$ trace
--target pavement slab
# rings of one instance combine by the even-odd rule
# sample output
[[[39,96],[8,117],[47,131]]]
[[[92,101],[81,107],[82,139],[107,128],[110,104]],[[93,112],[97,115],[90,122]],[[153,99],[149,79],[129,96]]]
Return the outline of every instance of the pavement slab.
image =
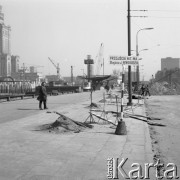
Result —
[[[1,164],[0,171],[0,180],[17,180],[56,180],[54,179],[63,180],[92,180],[103,180],[107,179],[107,158],[128,158],[128,162],[125,167],[127,171],[131,169],[131,164],[135,162],[143,163],[153,162],[151,146],[151,142],[149,134],[148,125],[144,122],[129,118],[124,118],[127,129],[127,135],[115,135],[115,127],[111,124],[97,123],[98,119],[96,117],[92,129],[87,129],[79,133],[68,133],[58,134],[39,131],[37,127],[40,125],[52,123],[58,118],[58,115],[53,113],[47,115],[46,111],[41,111],[43,112],[17,120],[1,124],[0,131],[0,160]],[[89,104],[89,100],[85,102],[74,104],[67,106],[51,109],[51,111],[57,111],[65,115],[74,120],[84,122],[89,114],[89,109],[85,108]],[[144,106],[137,106],[133,111],[137,114],[145,114]],[[92,101],[100,104],[103,108],[103,104],[98,102],[102,99],[102,92],[94,92],[99,93],[99,97]],[[113,103],[105,107],[107,109],[116,110],[116,107]],[[116,117],[111,117],[115,123]],[[123,179],[122,178],[119,174],[119,179]]]

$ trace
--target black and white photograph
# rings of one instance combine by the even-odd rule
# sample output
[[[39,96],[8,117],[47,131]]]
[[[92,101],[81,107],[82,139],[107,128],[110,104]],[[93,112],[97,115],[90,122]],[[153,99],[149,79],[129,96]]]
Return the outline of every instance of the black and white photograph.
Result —
[[[137,179],[164,180],[180,178],[180,33],[180,0],[0,0],[0,7],[0,180],[80,180]]]

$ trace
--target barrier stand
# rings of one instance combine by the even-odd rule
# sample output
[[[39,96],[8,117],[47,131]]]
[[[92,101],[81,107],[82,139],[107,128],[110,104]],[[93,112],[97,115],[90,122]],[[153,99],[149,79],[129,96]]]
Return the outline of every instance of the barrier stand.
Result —
[[[126,135],[127,133],[125,122],[123,120],[123,110],[124,100],[123,102],[124,98],[123,99],[124,95],[124,78],[125,76],[124,71],[124,67],[122,64],[122,84],[121,99],[121,106],[120,121],[118,117],[118,124],[116,128],[115,134],[120,135]],[[118,115],[118,112],[117,113]]]
[[[108,122],[108,120],[107,114],[105,110],[105,100],[106,102],[105,96],[105,92],[103,92],[103,99],[104,103],[102,112],[100,118],[99,116],[99,120],[102,119],[102,116],[104,120],[107,120],[107,121],[104,121],[104,124],[107,124]],[[98,120],[98,122],[99,122],[99,121]]]
[[[91,98],[91,103],[89,107],[90,107],[89,115],[86,119],[85,122],[87,122],[89,118],[89,124],[90,123],[95,123],[95,121],[93,117],[92,110],[93,103],[92,102],[92,91],[91,89],[90,100]]]
[[[115,124],[118,125],[119,117],[119,113],[118,110],[119,112],[118,107],[118,99],[117,101],[118,95],[115,95],[116,101],[116,103],[117,111]]]

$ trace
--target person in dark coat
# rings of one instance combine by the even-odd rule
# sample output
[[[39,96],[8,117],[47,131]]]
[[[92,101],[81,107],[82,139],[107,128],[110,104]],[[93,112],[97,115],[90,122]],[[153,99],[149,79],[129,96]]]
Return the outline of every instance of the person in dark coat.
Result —
[[[42,82],[39,90],[39,97],[38,95],[39,103],[39,109],[42,110],[43,110],[42,107],[42,101],[44,105],[44,109],[48,109],[46,104],[47,102],[47,92],[46,91],[45,82]]]
[[[145,86],[143,84],[141,87],[141,96],[144,96],[145,94]]]
[[[150,96],[151,96],[150,93],[148,85],[146,85],[145,90],[145,96],[149,95]]]

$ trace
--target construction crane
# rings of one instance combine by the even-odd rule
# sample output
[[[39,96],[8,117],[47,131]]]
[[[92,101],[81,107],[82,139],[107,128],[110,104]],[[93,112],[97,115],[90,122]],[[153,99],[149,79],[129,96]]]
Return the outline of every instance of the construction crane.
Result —
[[[55,68],[56,68],[57,72],[58,79],[60,79],[60,72],[59,63],[57,63],[57,66],[52,59],[48,57],[48,58]]]
[[[102,67],[104,62],[102,61],[104,61],[103,56],[104,47],[103,43],[101,43],[99,51],[97,56],[96,57],[96,75],[100,75],[100,71]]]

